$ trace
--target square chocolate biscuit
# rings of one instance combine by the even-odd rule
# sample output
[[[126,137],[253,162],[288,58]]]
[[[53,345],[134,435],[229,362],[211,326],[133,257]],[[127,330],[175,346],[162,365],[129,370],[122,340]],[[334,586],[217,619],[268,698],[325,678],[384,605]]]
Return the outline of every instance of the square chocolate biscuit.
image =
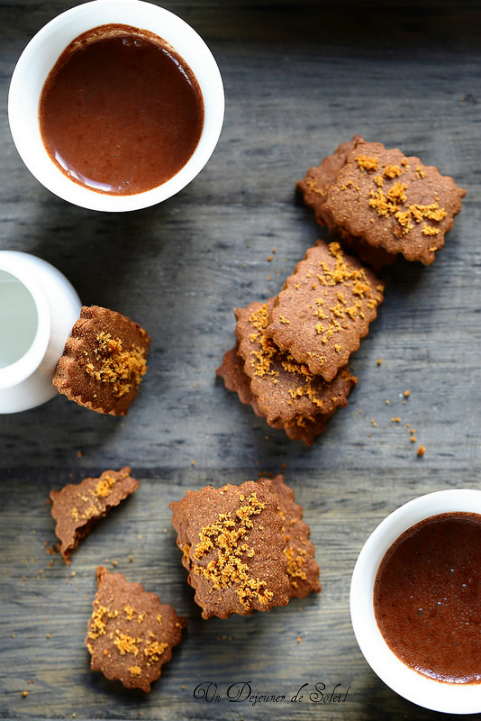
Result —
[[[351,236],[362,239],[372,248],[382,248],[392,255],[400,253],[409,261],[420,261],[425,264],[433,263],[435,252],[444,245],[446,233],[452,228],[454,216],[461,211],[461,200],[467,192],[457,186],[452,178],[441,175],[435,167],[425,166],[419,158],[414,156],[407,157],[398,149],[387,150],[381,143],[367,143],[359,141],[356,146],[347,152],[344,164],[337,174],[335,182],[330,185],[321,211],[325,224]]]
[[[296,183],[296,189],[301,195],[306,205],[314,210],[316,221],[323,226],[327,226],[329,233],[335,238],[339,238],[344,248],[358,256],[362,262],[372,267],[377,273],[383,266],[392,264],[397,256],[389,254],[383,247],[376,248],[368,244],[361,238],[354,237],[342,228],[336,225],[329,214],[323,212],[329,189],[334,183],[339,172],[345,165],[349,152],[365,141],[357,134],[352,140],[341,144],[332,155],[326,157],[318,167],[313,167],[308,170],[304,179]]]
[[[345,164],[349,152],[355,148],[360,143],[365,142],[360,135],[355,135],[351,141],[345,142],[337,147],[334,153],[324,158],[318,167],[312,167],[308,170],[304,179],[297,182],[296,187],[297,191],[301,194],[305,204],[314,210],[316,220],[320,225],[328,227],[329,232],[335,235],[338,228],[334,225],[328,225],[330,218],[323,213],[323,207],[326,201],[329,188],[335,181],[338,173]]]
[[[318,593],[322,590],[319,580],[320,569],[315,559],[315,548],[309,540],[310,528],[303,520],[303,508],[296,503],[293,489],[286,484],[282,474],[278,474],[270,482],[270,491],[279,499],[279,508],[284,520],[283,529],[286,536],[286,545],[283,552],[288,560],[288,568],[287,572],[290,580],[290,589],[291,597],[304,598],[314,591]],[[269,479],[260,478],[258,483],[263,484]]]
[[[163,665],[171,659],[173,647],[180,643],[187,620],[178,616],[173,607],[167,604],[162,604],[156,594],[145,591],[141,583],[130,583],[121,573],[109,573],[107,569],[100,566],[97,570],[97,591],[93,604],[93,612],[89,621],[85,643],[91,655],[91,667],[93,671],[101,671],[108,680],[118,680],[128,689],[139,688],[146,692],[150,692],[152,683],[160,677]]]
[[[363,266],[358,259],[345,254],[338,243],[327,244],[319,240],[315,247],[310,248],[291,276],[285,282],[282,290],[275,300],[268,319],[265,335],[273,340],[278,349],[291,354],[296,361],[307,366],[310,373],[321,376],[328,382],[333,381],[340,370],[346,366],[352,353],[358,349],[362,338],[367,335],[370,323],[377,317],[377,309],[383,300],[384,285],[371,270]]]
[[[126,415],[131,404],[137,394],[139,385],[147,369],[146,361],[150,339],[146,331],[138,324],[117,312],[96,306],[86,307],[81,308],[80,318],[74,325],[55,373],[53,383],[59,391],[79,404],[100,413],[115,415]]]
[[[278,499],[269,491],[268,484],[264,486],[249,481],[239,486],[226,485],[219,489],[208,486],[198,491],[188,491],[183,500],[169,504],[173,512],[172,524],[178,533],[177,542],[183,553],[183,564],[189,571],[189,582],[195,590],[195,600],[202,609],[202,617],[207,619],[214,615],[224,619],[234,613],[245,615],[258,611],[267,611],[276,606],[282,606],[288,604],[290,583],[287,573],[288,561],[283,551],[286,544],[285,536],[282,531],[283,520],[278,511]]]
[[[91,530],[94,524],[110,510],[138,489],[139,485],[138,481],[130,476],[130,467],[124,467],[118,472],[110,470],[104,471],[99,478],[86,478],[79,484],[68,484],[59,491],[52,490],[49,497],[52,504],[51,512],[56,524],[55,532],[61,543],[60,550],[64,558],[68,562],[72,551],[77,547],[79,543]]]
[[[272,299],[266,303],[253,303],[245,309],[236,309],[236,333],[238,340],[238,353],[244,360],[244,372],[250,379],[250,389],[256,400],[259,410],[266,418],[268,423],[279,421],[285,426],[299,419],[310,420],[319,415],[329,415],[338,408],[347,406],[347,396],[353,386],[343,374],[338,373],[335,379],[328,383],[319,375],[314,375],[304,363],[298,363],[289,352],[280,351],[271,338],[267,337],[266,332],[267,325],[276,301]]]

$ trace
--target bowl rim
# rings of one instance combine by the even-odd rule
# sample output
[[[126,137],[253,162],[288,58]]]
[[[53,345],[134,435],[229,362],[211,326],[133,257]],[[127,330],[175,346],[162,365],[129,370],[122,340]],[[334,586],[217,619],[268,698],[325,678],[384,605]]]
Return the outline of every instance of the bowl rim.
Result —
[[[377,570],[386,552],[399,536],[418,522],[443,513],[464,512],[481,514],[481,491],[473,489],[449,489],[419,496],[398,508],[384,519],[369,536],[358,557],[352,575],[350,593],[350,614],[355,637],[366,660],[372,669],[387,686],[400,695],[419,706],[436,711],[454,714],[471,714],[481,712],[481,684],[449,684],[427,678],[405,665],[390,649],[378,628],[374,613],[373,591]]]

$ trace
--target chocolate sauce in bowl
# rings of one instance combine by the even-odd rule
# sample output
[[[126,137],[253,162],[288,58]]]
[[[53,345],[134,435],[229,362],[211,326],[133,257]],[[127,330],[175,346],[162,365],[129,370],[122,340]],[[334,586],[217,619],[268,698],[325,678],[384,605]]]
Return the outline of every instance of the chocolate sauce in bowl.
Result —
[[[441,682],[457,684],[481,683],[481,514],[457,512],[437,515],[424,520],[410,528],[397,539],[386,553],[379,567],[374,586],[374,608],[377,624],[387,644],[400,660],[421,674]]]
[[[116,195],[133,195],[158,187],[177,174],[193,154],[202,133],[204,114],[202,93],[192,70],[170,45],[151,33],[130,26],[113,24],[98,27],[78,37],[65,49],[47,78],[39,102],[39,117],[42,139],[49,155],[59,168],[75,182],[98,192]]]

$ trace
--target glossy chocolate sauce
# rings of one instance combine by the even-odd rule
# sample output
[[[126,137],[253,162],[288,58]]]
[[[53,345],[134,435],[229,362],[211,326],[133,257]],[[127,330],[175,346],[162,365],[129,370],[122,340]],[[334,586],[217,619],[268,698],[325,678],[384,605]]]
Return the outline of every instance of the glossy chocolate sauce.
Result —
[[[398,538],[385,555],[378,570],[374,590],[374,609],[378,626],[389,647],[405,664],[422,674],[441,682],[461,684],[481,683],[481,515],[460,512],[433,516],[413,526]]]
[[[43,142],[51,158],[73,181],[99,192],[122,195],[137,194],[159,186],[175,175],[187,162],[198,144],[203,127],[204,111],[202,93],[193,72],[168,44],[153,34],[125,25],[104,25],[79,36],[66,48],[49,75],[43,89],[39,106],[39,120]]]

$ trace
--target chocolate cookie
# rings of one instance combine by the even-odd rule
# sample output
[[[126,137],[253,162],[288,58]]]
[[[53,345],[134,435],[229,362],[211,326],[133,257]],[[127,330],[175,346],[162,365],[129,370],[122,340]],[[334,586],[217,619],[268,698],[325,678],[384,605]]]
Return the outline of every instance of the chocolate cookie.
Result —
[[[139,324],[116,312],[98,306],[82,307],[79,320],[75,323],[57,367],[53,382],[59,391],[79,404],[100,413],[115,415],[126,415],[131,404],[137,394],[139,384],[147,368],[146,360],[150,339],[149,335]]]
[[[325,223],[355,238],[361,238],[370,246],[383,249],[392,255],[402,253],[407,260],[429,264],[433,262],[436,253],[444,244],[445,234],[452,228],[454,216],[461,211],[461,200],[467,192],[457,186],[452,178],[441,175],[435,167],[423,165],[418,157],[407,157],[398,149],[387,150],[381,143],[366,143],[359,140],[355,146],[348,151],[343,165],[338,172],[334,183],[330,184],[321,211]]]
[[[326,382],[322,377],[311,373],[305,363],[298,363],[289,352],[282,352],[266,334],[268,320],[273,310],[274,298],[266,303],[253,303],[245,309],[236,309],[236,334],[239,342],[238,353],[244,360],[244,372],[250,379],[250,389],[255,398],[261,414],[266,417],[268,423],[280,421],[285,427],[300,419],[307,420],[319,415],[329,415],[338,408],[347,405],[347,396],[352,386],[343,375],[339,374],[331,383]]]
[[[364,267],[358,259],[344,254],[338,242],[327,244],[319,240],[316,246],[308,250],[304,258],[297,266],[293,274],[286,281],[281,292],[276,298],[268,319],[265,335],[273,340],[277,347],[293,356],[298,363],[306,365],[312,374],[321,376],[327,381],[333,381],[340,369],[346,366],[351,354],[358,349],[362,338],[368,333],[370,324],[377,316],[377,308],[383,300],[384,285],[371,270]]]
[[[250,387],[250,379],[246,374],[244,370],[244,359],[239,355],[238,350],[239,344],[236,342],[236,346],[225,353],[223,359],[222,365],[216,369],[216,375],[223,378],[225,386],[229,390],[237,393],[241,402],[244,404],[252,406],[256,415],[262,416]]]
[[[171,659],[173,647],[180,643],[182,636],[182,629],[186,627],[187,619],[178,616],[173,606],[161,603],[157,594],[146,592],[140,583],[129,583],[121,573],[109,573],[106,568],[99,566],[97,570],[97,591],[93,604],[94,610],[89,622],[85,643],[91,655],[91,668],[95,671],[101,671],[107,679],[120,681],[127,689],[138,688],[150,693],[152,683],[161,675],[163,665]]]
[[[366,243],[362,238],[354,237],[342,228],[336,225],[329,214],[323,212],[329,189],[335,182],[337,175],[346,162],[349,152],[365,141],[359,135],[355,135],[352,140],[341,144],[332,155],[326,157],[318,167],[313,167],[308,170],[305,178],[296,184],[297,191],[301,194],[305,204],[313,209],[318,223],[323,226],[327,226],[329,233],[334,237],[339,238],[344,248],[353,252],[365,263],[378,272],[383,266],[394,263],[396,256],[389,253],[383,248],[376,248]]]
[[[255,610],[266,611],[277,605],[285,605],[292,596],[302,598],[313,592],[320,592],[319,567],[314,559],[315,549],[309,539],[310,529],[302,520],[303,510],[295,501],[293,492],[280,474],[273,479],[261,478],[258,483],[250,481],[239,486],[227,485],[218,490],[208,486],[198,491],[188,491],[182,501],[170,503],[173,514],[172,523],[178,534],[177,543],[183,554],[182,563],[189,572],[189,583],[196,589],[195,600],[203,609],[204,619],[214,615],[225,618],[235,612],[245,616]]]
[[[218,490],[209,486],[197,491],[188,491],[184,499],[170,504],[173,514],[172,524],[178,533],[177,542],[183,553],[183,565],[189,569],[189,582],[195,590],[195,601],[201,606],[203,618],[207,619],[214,615],[224,619],[234,613],[248,615],[255,611],[269,611],[272,607],[287,605],[289,598],[289,579],[287,574],[288,562],[284,552],[286,540],[282,530],[283,520],[278,511],[278,499],[269,491],[268,484],[261,486],[251,480],[239,486],[226,485]]]
[[[301,440],[308,446],[312,445],[315,437],[324,431],[328,420],[333,416],[338,408],[347,405],[347,396],[357,380],[350,372],[348,368],[340,370],[333,384],[337,388],[338,396],[331,399],[335,406],[329,413],[317,413],[311,417],[296,416],[289,421],[273,420],[268,421],[270,426],[279,430],[284,430],[287,436],[293,440]],[[243,359],[238,353],[237,346],[224,354],[224,362],[216,371],[217,375],[223,378],[227,389],[237,393],[242,403],[251,405],[256,415],[264,418],[256,399],[250,388],[251,379],[246,374],[244,370],[245,364]],[[273,382],[273,396],[276,391],[276,384]],[[285,401],[289,403],[290,397]],[[275,377],[271,381],[275,381]]]
[[[296,188],[303,198],[305,204],[313,209],[315,213],[315,217],[318,223],[323,226],[327,225],[330,219],[325,217],[323,210],[329,188],[335,181],[337,174],[345,164],[348,153],[355,148],[360,143],[364,143],[363,139],[359,135],[355,135],[352,140],[344,143],[338,146],[333,154],[324,158],[319,166],[310,168],[307,172],[305,178],[296,184]],[[336,231],[336,226],[327,227],[330,232]]]
[[[282,474],[278,474],[270,483],[270,491],[279,499],[279,507],[284,519],[283,529],[286,536],[286,545],[283,552],[288,560],[288,567],[287,571],[290,581],[290,587],[291,597],[303,598],[314,592],[320,593],[321,585],[319,581],[320,568],[314,558],[315,554],[315,548],[309,540],[310,528],[303,520],[303,508],[295,502],[294,492],[292,488],[286,484]],[[269,479],[260,478],[258,483],[263,484]]]
[[[130,477],[131,468],[125,467],[118,472],[107,470],[98,478],[86,478],[79,484],[68,484],[59,491],[52,490],[49,497],[52,503],[51,513],[56,523],[55,533],[61,542],[60,550],[64,558],[68,562],[71,553],[91,530],[92,526],[112,508],[116,506],[139,487],[138,481]]]

